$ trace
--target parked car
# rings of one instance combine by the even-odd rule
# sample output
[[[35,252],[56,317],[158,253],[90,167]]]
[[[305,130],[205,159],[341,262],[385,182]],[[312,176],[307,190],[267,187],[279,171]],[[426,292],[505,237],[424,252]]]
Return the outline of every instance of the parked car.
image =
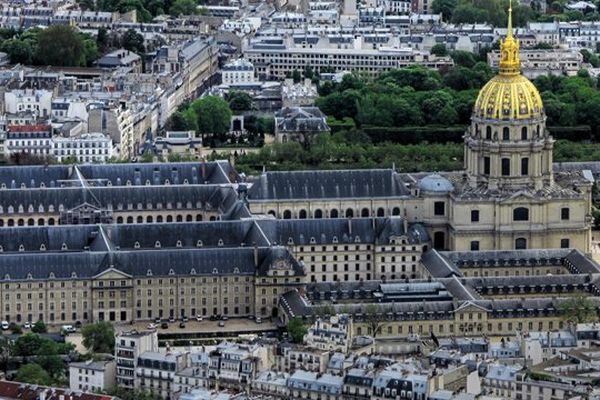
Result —
[[[187,316],[183,316],[182,318],[182,322],[188,322],[188,317]]]
[[[153,323],[151,323],[147,325],[147,329],[150,330],[154,330],[158,327]]]
[[[160,324],[161,322],[161,318],[156,318],[154,322],[156,324]]]
[[[65,333],[66,334],[72,333],[76,332],[76,328],[71,325],[63,325],[61,329],[61,331]]]
[[[1,325],[2,330],[8,330],[10,326],[8,322],[9,321],[3,321],[2,320]]]
[[[225,322],[223,321],[219,321],[218,325],[219,327],[223,327],[225,326]]]
[[[174,323],[175,321],[175,319],[172,315],[170,318],[169,316],[169,321],[170,323]]]
[[[32,325],[31,322],[27,321],[27,323],[26,321],[23,327],[25,329],[31,329]]]
[[[201,315],[197,315],[196,318],[197,321],[199,322],[203,321],[203,316]]]
[[[163,329],[167,329],[168,327],[168,323],[166,322],[162,322],[161,327]]]
[[[228,316],[224,315],[222,318],[223,321],[227,321],[228,320]]]
[[[262,319],[261,317],[257,317],[256,316],[255,321],[257,324],[261,324],[262,323]]]
[[[184,322],[180,322],[179,327],[180,328],[185,328],[186,326]]]

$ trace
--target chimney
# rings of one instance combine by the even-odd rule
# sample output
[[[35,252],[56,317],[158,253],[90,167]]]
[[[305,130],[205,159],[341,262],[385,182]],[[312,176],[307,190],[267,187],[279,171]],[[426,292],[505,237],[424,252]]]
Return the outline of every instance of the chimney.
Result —
[[[408,222],[406,218],[403,218],[403,222],[404,234],[407,234],[408,230]]]
[[[350,217],[348,220],[348,230],[350,237],[352,234],[352,220]]]

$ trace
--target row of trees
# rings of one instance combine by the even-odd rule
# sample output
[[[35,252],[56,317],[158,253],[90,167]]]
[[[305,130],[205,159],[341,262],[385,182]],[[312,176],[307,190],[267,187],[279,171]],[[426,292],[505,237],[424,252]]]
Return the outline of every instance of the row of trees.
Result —
[[[203,12],[203,9],[197,6],[207,3],[203,0],[198,1],[194,0],[79,0],[80,5],[85,9],[96,11],[104,11],[125,13],[135,11],[139,22],[150,22],[155,16],[167,14],[168,13],[174,16],[199,14]]]
[[[0,50],[7,53],[12,63],[32,64],[62,66],[88,66],[100,56],[96,40],[91,35],[78,32],[72,26],[55,25],[45,29],[33,28],[26,31],[17,31],[13,29],[0,29]]]

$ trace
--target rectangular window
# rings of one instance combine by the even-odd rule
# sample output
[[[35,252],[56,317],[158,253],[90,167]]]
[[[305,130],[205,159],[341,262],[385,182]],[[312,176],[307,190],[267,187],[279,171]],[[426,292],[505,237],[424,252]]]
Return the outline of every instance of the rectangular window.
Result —
[[[501,170],[502,176],[510,176],[510,159],[507,158],[503,158],[501,161]]]
[[[570,209],[567,207],[563,207],[565,208],[561,208],[561,220],[569,220],[570,218]]]
[[[563,248],[569,248],[570,246],[570,240],[567,238],[562,238],[560,242],[560,247]]]
[[[521,160],[521,175],[523,176],[527,176],[528,174],[528,163],[529,159],[528,158],[524,158],[522,159]]]
[[[435,202],[434,205],[434,215],[438,216],[442,216],[445,215],[445,203],[443,202]]]
[[[479,210],[472,210],[471,213],[471,222],[479,222]]]
[[[470,250],[473,251],[479,251],[479,241],[471,241],[470,246]]]

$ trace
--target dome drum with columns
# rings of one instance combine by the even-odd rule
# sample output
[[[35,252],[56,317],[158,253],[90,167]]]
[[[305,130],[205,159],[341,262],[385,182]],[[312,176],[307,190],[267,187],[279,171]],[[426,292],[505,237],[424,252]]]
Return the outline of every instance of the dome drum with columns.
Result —
[[[501,56],[499,73],[482,88],[475,103],[472,115],[472,123],[465,136],[465,166],[471,188],[485,184],[490,190],[506,190],[522,188],[532,188],[538,190],[553,183],[552,172],[552,155],[553,141],[545,127],[545,116],[541,97],[536,87],[520,73],[519,42],[512,34],[512,7],[509,11],[507,36],[501,43]]]

